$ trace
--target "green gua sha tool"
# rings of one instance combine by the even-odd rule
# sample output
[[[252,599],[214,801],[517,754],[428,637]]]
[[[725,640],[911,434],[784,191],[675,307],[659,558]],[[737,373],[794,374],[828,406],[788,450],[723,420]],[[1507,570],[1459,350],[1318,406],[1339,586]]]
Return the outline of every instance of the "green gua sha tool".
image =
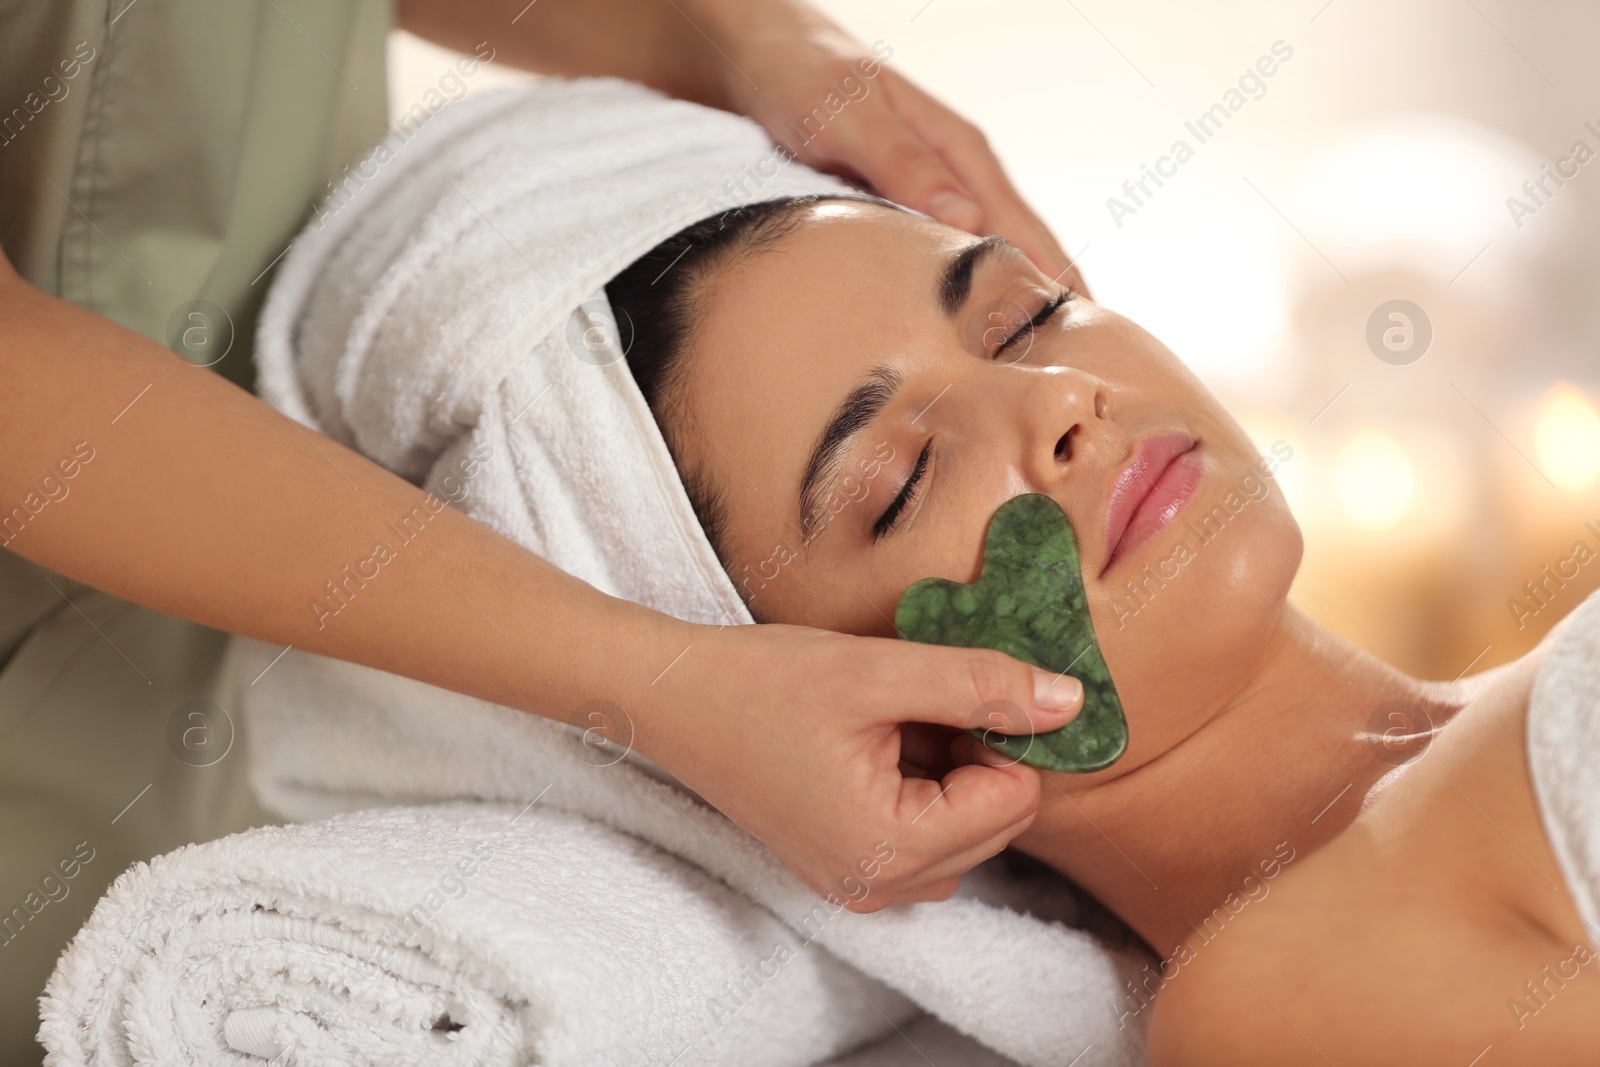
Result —
[[[1046,670],[1069,673],[1082,681],[1085,693],[1082,712],[1065,727],[1041,734],[1009,736],[982,729],[969,730],[990,747],[1029,765],[1052,771],[1082,773],[1103,769],[1124,755],[1129,731],[1117,692],[1094,635],[1082,582],[1076,538],[1067,516],[1050,496],[1035,493],[1016,496],[999,507],[988,526],[980,577],[969,585],[932,577],[914,582],[899,598],[894,622],[900,637],[919,642],[995,649]]]

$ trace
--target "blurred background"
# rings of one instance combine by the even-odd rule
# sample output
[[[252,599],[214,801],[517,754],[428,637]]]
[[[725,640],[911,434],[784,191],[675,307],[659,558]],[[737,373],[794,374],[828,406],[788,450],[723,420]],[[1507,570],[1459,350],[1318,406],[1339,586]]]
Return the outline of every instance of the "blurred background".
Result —
[[[1290,599],[1356,644],[1426,678],[1453,678],[1517,658],[1600,583],[1600,308],[1600,63],[1600,4],[1495,0],[1207,0],[823,0],[822,7],[867,43],[885,41],[899,69],[984,128],[1019,186],[1079,260],[1099,300],[1143,324],[1183,358],[1238,416],[1265,452],[1282,440],[1293,454],[1276,472],[1306,534],[1306,560]],[[452,55],[399,32],[391,39],[390,96],[396,114],[436,86]],[[473,94],[525,77],[489,68],[469,81]]]

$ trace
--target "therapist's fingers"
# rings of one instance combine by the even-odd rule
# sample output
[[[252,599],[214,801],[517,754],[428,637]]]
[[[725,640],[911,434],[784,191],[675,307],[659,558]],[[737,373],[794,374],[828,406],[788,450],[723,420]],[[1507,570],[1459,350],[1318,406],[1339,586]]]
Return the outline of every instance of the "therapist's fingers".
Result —
[[[938,779],[900,776],[888,839],[894,843],[897,860],[885,870],[866,898],[848,905],[855,911],[874,911],[898,900],[906,900],[994,855],[1030,825],[1039,809],[1040,772],[984,748],[969,750],[975,761],[949,771]],[[994,650],[890,642],[876,671],[879,681],[901,697],[877,711],[885,723],[897,725],[901,738],[900,757],[913,755],[903,744],[908,730],[914,737],[918,722],[1012,734],[1057,729],[1081,712],[1084,689],[1075,677],[1041,670]]]
[[[981,835],[968,846],[952,854],[922,852],[911,835],[901,833],[902,846],[895,857],[903,869],[916,869],[915,877],[896,881],[880,876],[865,896],[846,905],[852,912],[872,913],[892,904],[947,899],[955,892],[962,874],[999,853],[1032,824],[1037,811],[1037,804],[1022,806],[1023,817],[996,832],[981,837],[993,799],[993,793],[976,800],[973,795],[995,784],[987,779],[975,783],[972,775],[962,775],[958,785],[948,775],[938,791],[938,798],[926,803],[920,798],[929,841],[936,841],[940,850],[950,847],[951,838],[970,839],[974,827]],[[939,806],[948,802],[968,808],[967,812],[941,811]],[[978,812],[976,824],[961,816]],[[1024,767],[1025,774],[1038,774]],[[957,795],[948,795],[953,786]]]
[[[825,134],[801,153],[801,160],[826,169],[845,170],[862,176],[881,196],[929,215],[949,225],[976,233],[985,222],[985,212],[942,154],[906,124],[883,91],[860,102],[856,114],[842,113]],[[887,79],[890,72],[884,71],[879,77]]]
[[[953,757],[953,738],[957,736],[972,738],[965,734],[958,734],[950,728],[918,723],[906,723],[901,728],[901,773],[917,772],[913,776],[922,777],[941,778],[958,764],[974,762],[971,758],[961,759]]]
[[[902,903],[943,900],[953,896],[958,888],[961,877],[973,868],[997,855],[1012,843],[1032,822],[1031,818],[994,835],[964,851],[932,865],[923,871],[917,888],[905,891],[891,900],[882,894],[875,901],[870,895],[852,910],[863,912],[875,911],[891,903]]]
[[[887,67],[879,73],[880,88],[844,110],[822,134],[800,149],[799,159],[815,166],[862,177],[880,194],[955,227],[979,234],[997,233],[1019,247],[1047,274],[1077,291],[1087,293],[1082,278],[1049,229],[1015,189],[981,130]]]
[[[946,899],[963,873],[1000,852],[1034,822],[1040,801],[1040,772],[1023,764],[998,762],[994,765],[977,763],[955,768],[940,778],[903,777],[899,784],[899,798],[885,834],[893,846],[893,862],[886,864],[871,883],[869,892],[844,904],[850,910],[866,914],[900,902]]]
[[[803,0],[750,0],[721,8],[727,17],[709,30],[731,62],[726,77],[727,105],[760,121],[772,137],[807,164],[867,182],[879,194],[948,224],[978,234],[999,234],[1019,247],[1047,274],[1087,295],[1080,275],[1048,228],[1019,195],[980,130],[884,63],[893,53],[877,44],[869,50]],[[759,85],[742,74],[759,70]]]
[[[902,897],[898,903],[906,903],[929,902],[946,900],[954,896],[960,885],[960,875],[956,875],[937,882],[931,883],[917,890]]]
[[[770,624],[754,626],[695,627],[692,638],[676,631],[659,649],[664,662],[692,643],[693,652],[646,693],[626,695],[639,710],[638,749],[772,848],[814,891],[853,911],[872,911],[925,892],[998,851],[1032,823],[1040,802],[1040,776],[1030,766],[977,764],[945,770],[950,760],[923,743],[904,744],[922,722],[946,731],[978,728],[1030,733],[1059,728],[1081,708],[1081,686],[993,650],[927,645],[892,638],[853,636],[803,627]]]
[[[1081,681],[1074,676],[1038,668],[993,649],[902,642],[889,644],[896,651],[891,674],[885,679],[905,694],[903,702],[881,708],[879,721],[920,723],[1003,734],[1038,733],[1061,728],[1076,718],[1083,708],[1084,690]],[[909,657],[899,651],[906,648],[914,651]]]
[[[928,877],[938,879],[941,873],[947,873],[954,878],[958,878],[980,864],[996,856],[1013,842],[1028,827],[1024,825],[1020,830],[997,835],[929,870]],[[932,884],[944,884],[940,881]]]
[[[895,71],[885,70],[885,89],[897,116],[907,129],[946,162],[955,180],[980,208],[982,217],[976,232],[999,233],[1023,250],[1045,272],[1076,291],[1090,295],[1079,271],[1046,225],[1015,188],[981,130]]]

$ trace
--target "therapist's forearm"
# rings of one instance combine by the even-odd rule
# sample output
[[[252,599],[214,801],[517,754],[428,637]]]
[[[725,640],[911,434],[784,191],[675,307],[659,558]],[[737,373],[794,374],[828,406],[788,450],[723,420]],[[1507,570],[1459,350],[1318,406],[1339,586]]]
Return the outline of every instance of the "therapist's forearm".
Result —
[[[463,52],[473,52],[478,42],[487,41],[494,49],[495,60],[533,71],[567,76],[612,75],[646,84],[677,97],[723,108],[729,107],[720,66],[725,62],[705,33],[715,36],[720,0],[537,0],[531,4],[526,0],[401,0],[398,7],[398,23],[410,32]]]
[[[402,674],[454,690],[572,723],[576,706],[600,697],[633,709],[653,674],[683,647],[690,625],[599,592],[449,507],[431,511],[422,490],[325,437],[303,428],[221,377],[100,316],[44,294],[22,280],[0,259],[0,545],[54,571],[133,601],[210,626]],[[370,562],[380,541],[394,552],[381,566]],[[408,541],[393,532],[409,514]]]

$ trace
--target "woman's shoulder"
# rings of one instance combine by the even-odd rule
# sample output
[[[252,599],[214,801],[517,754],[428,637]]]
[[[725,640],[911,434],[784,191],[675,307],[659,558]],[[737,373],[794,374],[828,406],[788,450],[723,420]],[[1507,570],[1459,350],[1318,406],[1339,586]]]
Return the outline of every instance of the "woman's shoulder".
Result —
[[[1503,1052],[1494,1062],[1563,1067],[1589,1063],[1600,1031],[1600,960],[1581,936],[1563,944],[1529,916],[1482,901],[1453,899],[1442,879],[1412,881],[1380,855],[1392,845],[1358,830],[1338,851],[1322,850],[1288,870],[1267,899],[1253,905],[1211,943],[1187,945],[1190,954],[1155,997],[1148,1034],[1148,1067],[1324,1067],[1329,1063],[1403,1063],[1416,1067],[1467,1067],[1491,1045]],[[1503,858],[1476,846],[1477,862],[1522,862],[1502,842]]]
[[[1455,719],[1337,838],[1285,871],[1269,895],[1212,942],[1192,940],[1180,949],[1182,965],[1157,996],[1150,1030],[1150,1065],[1191,1067],[1383,1062],[1467,1064],[1489,1044],[1515,1037],[1522,1048],[1528,1000],[1523,983],[1562,966],[1584,980],[1553,1010],[1541,1014],[1542,1063],[1564,1063],[1569,1040],[1594,1040],[1600,1017],[1600,962],[1577,960],[1583,933],[1544,833],[1527,777],[1523,735],[1531,692],[1550,648],[1586,621],[1560,626],[1530,654],[1484,675]]]

